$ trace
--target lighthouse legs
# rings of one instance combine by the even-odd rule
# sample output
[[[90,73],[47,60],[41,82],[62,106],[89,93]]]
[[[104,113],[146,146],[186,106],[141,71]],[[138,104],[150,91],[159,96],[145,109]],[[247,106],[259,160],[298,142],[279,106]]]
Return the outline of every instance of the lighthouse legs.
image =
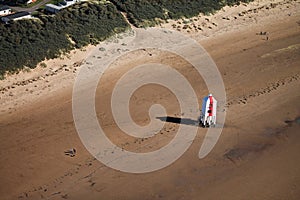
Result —
[[[203,128],[208,127],[208,128],[211,127],[215,127],[216,123],[215,121],[215,117],[211,116],[206,116],[208,117],[202,116],[200,116],[199,119],[199,126],[202,126]]]

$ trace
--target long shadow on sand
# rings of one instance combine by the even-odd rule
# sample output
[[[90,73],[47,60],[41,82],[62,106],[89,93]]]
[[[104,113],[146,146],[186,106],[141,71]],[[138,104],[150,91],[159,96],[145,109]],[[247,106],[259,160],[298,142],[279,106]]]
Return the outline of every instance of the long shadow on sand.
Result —
[[[188,118],[183,118],[173,117],[167,116],[165,117],[155,117],[158,119],[162,121],[167,122],[179,124],[190,125],[194,126],[198,126],[198,122],[199,121]]]

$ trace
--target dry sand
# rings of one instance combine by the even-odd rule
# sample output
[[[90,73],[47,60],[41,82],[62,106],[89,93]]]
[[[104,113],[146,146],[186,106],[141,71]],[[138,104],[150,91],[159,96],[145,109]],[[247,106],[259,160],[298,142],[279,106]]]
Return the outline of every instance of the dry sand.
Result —
[[[206,158],[199,160],[197,156],[205,134],[205,129],[200,128],[192,145],[182,157],[170,166],[156,172],[138,175],[119,172],[105,166],[91,156],[82,144],[75,129],[72,114],[72,88],[76,74],[81,64],[95,47],[89,46],[83,51],[77,50],[65,58],[46,61],[47,68],[39,67],[31,71],[9,76],[7,80],[1,81],[0,106],[0,173],[1,177],[0,186],[1,199],[226,199],[300,199],[300,158],[298,154],[300,147],[299,123],[300,81],[300,1],[256,1],[246,6],[228,7],[212,16],[201,16],[194,18],[194,22],[184,22],[193,28],[182,29],[176,25],[184,24],[182,19],[177,22],[171,21],[160,26],[176,29],[192,37],[205,47],[216,63],[223,77],[228,98],[226,123],[221,137],[214,149]],[[101,104],[96,105],[98,117],[111,140],[125,149],[139,151],[150,151],[162,147],[176,134],[177,124],[167,123],[157,136],[145,141],[124,136],[114,124],[108,107],[113,86],[120,76],[134,65],[141,63],[157,61],[171,65],[187,77],[195,89],[199,97],[206,95],[207,91],[202,79],[194,73],[192,66],[176,56],[154,50],[150,52],[139,51],[116,63],[104,76],[97,93],[96,99],[101,99]],[[161,87],[151,85],[140,89],[135,94],[136,98],[131,101],[131,115],[137,123],[144,124],[148,122],[147,112],[149,105],[158,102],[166,106],[169,115],[180,116],[177,105],[168,103],[174,101],[173,94]],[[64,151],[73,147],[79,152],[72,158],[64,155]],[[267,32],[267,35],[259,35],[260,32]]]

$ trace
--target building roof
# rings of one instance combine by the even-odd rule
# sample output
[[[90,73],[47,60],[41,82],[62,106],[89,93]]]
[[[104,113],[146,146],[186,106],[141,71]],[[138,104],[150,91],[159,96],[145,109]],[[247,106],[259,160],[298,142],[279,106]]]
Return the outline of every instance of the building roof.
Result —
[[[6,5],[5,5],[1,7],[0,6],[0,11],[2,11],[10,9],[10,7]]]
[[[31,14],[28,12],[22,11],[20,12],[19,12],[12,14],[4,16],[3,18],[6,18],[10,20],[14,20],[14,19],[29,15]]]
[[[61,10],[62,8],[62,7],[52,4],[46,4],[46,7],[53,8],[51,9]]]

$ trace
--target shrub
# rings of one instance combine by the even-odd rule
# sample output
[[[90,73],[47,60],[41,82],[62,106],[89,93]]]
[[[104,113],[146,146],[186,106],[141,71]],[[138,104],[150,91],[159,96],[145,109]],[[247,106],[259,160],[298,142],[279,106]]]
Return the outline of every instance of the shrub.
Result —
[[[9,24],[0,24],[0,75],[4,75],[6,71],[13,72],[20,70],[25,66],[32,68],[36,67],[37,64],[45,59],[51,59],[59,57],[61,54],[66,53],[75,48],[81,48],[89,44],[97,44],[101,41],[111,36],[116,33],[121,32],[130,27],[129,26],[123,16],[119,13],[114,5],[110,3],[101,4],[97,3],[83,3],[79,5],[77,4],[67,9],[65,9],[53,16],[40,13],[35,15],[39,20],[24,20],[14,21]]]

